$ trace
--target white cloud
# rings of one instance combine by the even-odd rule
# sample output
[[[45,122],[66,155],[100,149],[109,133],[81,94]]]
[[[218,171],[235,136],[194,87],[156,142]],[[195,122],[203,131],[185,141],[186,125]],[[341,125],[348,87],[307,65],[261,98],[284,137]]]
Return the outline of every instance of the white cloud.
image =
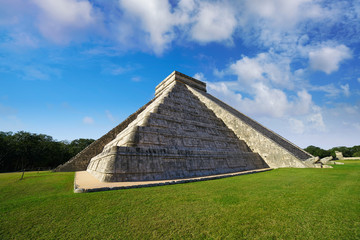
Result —
[[[297,92],[297,99],[295,102],[293,109],[293,115],[302,115],[306,114],[310,112],[311,108],[314,104],[312,100],[312,96],[305,90],[300,90],[302,91]]]
[[[238,80],[245,83],[249,84],[252,82],[263,79],[263,67],[258,63],[257,59],[251,59],[245,56],[243,58],[230,65],[230,70],[235,74],[238,76]],[[259,57],[260,59],[263,58],[264,54],[260,54]]]
[[[226,74],[227,73],[223,70],[221,71],[216,68],[214,68],[213,73],[216,77],[221,78],[223,78]]]
[[[197,41],[203,43],[212,42],[229,41],[228,42],[232,40],[232,34],[234,33],[237,23],[234,10],[229,6],[223,2],[213,3],[206,2],[202,2],[199,7],[199,11],[195,18],[195,23],[191,30],[191,35],[193,39]]]
[[[256,16],[269,21],[272,26],[276,26],[284,28],[287,28],[294,25],[298,22],[310,18],[317,18],[321,16],[322,10],[320,6],[313,1],[309,0],[295,0],[291,1],[285,0],[271,0],[273,1],[265,0],[246,0],[247,10]]]
[[[228,73],[237,75],[239,81],[247,86],[255,82],[260,82],[269,83],[273,85],[288,88],[292,88],[292,83],[290,80],[291,75],[290,68],[290,60],[288,57],[279,55],[272,52],[266,53],[259,53],[255,58],[250,58],[246,56],[242,56],[242,58],[234,63],[230,65],[229,69],[224,71]]]
[[[88,116],[87,116],[83,118],[83,123],[86,124],[93,124],[94,122],[93,118]]]
[[[322,7],[319,2],[308,0],[294,0],[290,1],[286,0],[247,0],[243,3],[239,3],[237,11],[240,11],[238,18],[240,19],[238,29],[240,29],[241,35],[243,40],[250,45],[254,45],[273,48],[273,49],[288,52],[297,51],[298,44],[303,44],[308,41],[303,41],[298,42],[301,36],[305,34],[317,24],[327,18],[331,18],[335,14],[330,14],[328,8]]]
[[[207,82],[207,87],[209,92],[217,96],[224,101],[228,103],[234,103],[235,106],[236,104],[239,110],[243,108],[239,107],[243,101],[242,96],[240,93],[234,91],[238,84],[238,82]]]
[[[326,129],[323,119],[323,117],[321,113],[315,113],[307,117],[307,121],[311,124],[312,128],[317,130],[318,131],[325,131]]]
[[[336,23],[338,29],[346,24],[353,40],[360,30],[358,22],[358,4],[350,2],[327,2],[307,0],[256,0],[234,1],[181,0],[177,1],[161,0],[150,0],[146,1],[136,0],[101,1],[79,0],[59,0],[55,1],[43,0],[13,0],[3,3],[5,10],[0,11],[0,24],[9,25],[16,24],[20,21],[32,22],[34,18],[42,34],[53,42],[63,44],[78,39],[89,39],[88,36],[95,36],[100,33],[102,38],[108,41],[118,49],[136,48],[161,54],[174,42],[180,43],[193,41],[204,44],[212,42],[217,42],[228,45],[239,38],[252,46],[270,47],[274,49],[290,52],[295,51],[298,46],[309,44],[316,45],[321,37],[331,36],[334,41],[349,39],[349,37],[341,31],[334,35],[333,27]],[[321,36],[312,34],[317,32],[321,23]],[[33,24],[24,24],[26,29]]]
[[[199,73],[194,74],[193,78],[194,78],[201,81],[206,81],[206,79],[203,73],[199,72]]]
[[[119,34],[122,41],[129,42],[131,38],[143,45],[144,42],[135,38],[145,36],[145,43],[156,54],[161,55],[171,44],[175,39],[182,39],[191,40],[201,43],[217,42],[232,43],[232,37],[237,25],[236,15],[233,7],[226,3],[202,1],[184,0],[179,1],[177,5],[171,6],[168,0],[150,0],[146,1],[136,0],[119,0],[120,8],[125,12],[125,17],[121,21],[132,22],[129,26],[120,22],[121,30]],[[139,34],[141,31],[146,34]]]
[[[252,58],[245,56],[238,60],[234,63],[230,64],[228,68],[220,71],[222,75],[233,75],[237,76],[238,81],[229,82],[207,83],[210,89],[213,93],[244,112],[253,116],[259,116],[279,118],[286,116],[299,116],[308,114],[312,112],[312,107],[316,105],[313,103],[311,94],[301,85],[302,78],[301,77],[303,70],[300,70],[293,74],[290,69],[290,57],[280,55],[271,51],[267,53],[261,53]],[[246,97],[243,97],[240,92],[245,94]]]
[[[91,15],[92,6],[88,1],[68,0],[47,1],[45,0],[33,0],[44,12],[49,18],[61,24],[70,25],[83,26],[94,20]]]
[[[321,91],[325,92],[327,97],[338,97],[341,92],[342,91],[338,88],[333,85],[335,84],[326,84],[328,85],[318,86],[311,86],[311,90],[314,91]]]
[[[255,101],[246,101],[256,112],[270,116],[275,117],[279,117],[283,116],[290,106],[286,94],[282,91],[278,89],[272,89],[261,83],[258,83],[253,86],[255,89]]]
[[[344,45],[339,45],[335,47],[323,47],[320,49],[313,51],[309,52],[309,55],[310,67],[315,70],[319,70],[329,74],[333,72],[338,70],[341,62],[352,57],[352,55],[350,49]]]
[[[38,25],[40,30],[43,35],[51,40],[56,43],[61,44],[67,43],[72,40],[73,35],[82,30],[87,28],[95,22],[96,17],[92,5],[86,0],[58,0],[54,1],[42,0],[32,0],[34,4],[38,6],[41,11],[38,21]]]
[[[127,14],[136,21],[140,21],[141,28],[148,34],[148,40],[153,48],[155,53],[161,54],[168,44],[172,41],[174,37],[173,32],[173,27],[175,20],[173,16],[170,11],[170,5],[167,0],[159,0],[155,1],[151,0],[147,1],[135,0],[119,0],[120,5]]]
[[[340,85],[341,89],[342,89],[345,96],[348,97],[350,96],[350,93],[349,84],[344,84],[346,85]]]
[[[260,82],[250,85],[247,93],[251,93],[251,97],[243,97],[240,93],[235,91],[234,89],[240,88],[241,83],[237,82],[218,82],[214,83],[208,82],[208,86],[209,92],[243,112],[252,116],[259,116],[279,118],[292,115],[301,115],[308,114],[311,110],[312,106],[314,106],[311,95],[306,90],[299,91],[296,96],[291,96],[293,100],[289,100],[286,93],[280,89],[272,88]]]
[[[360,78],[359,78],[357,80],[360,84]]]

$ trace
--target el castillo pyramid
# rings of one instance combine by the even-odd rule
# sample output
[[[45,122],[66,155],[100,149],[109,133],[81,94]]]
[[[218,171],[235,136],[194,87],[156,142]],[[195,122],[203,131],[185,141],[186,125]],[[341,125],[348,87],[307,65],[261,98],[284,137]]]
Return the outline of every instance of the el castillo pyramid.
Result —
[[[317,167],[311,160],[314,157],[292,143],[268,129],[206,92],[206,84],[200,81],[176,71],[174,71],[156,87],[154,98],[109,132],[90,145],[81,152],[64,164],[59,166],[55,171],[81,171],[86,170],[101,181],[109,182],[124,181],[138,181],[172,179],[203,176],[264,168],[295,167]]]

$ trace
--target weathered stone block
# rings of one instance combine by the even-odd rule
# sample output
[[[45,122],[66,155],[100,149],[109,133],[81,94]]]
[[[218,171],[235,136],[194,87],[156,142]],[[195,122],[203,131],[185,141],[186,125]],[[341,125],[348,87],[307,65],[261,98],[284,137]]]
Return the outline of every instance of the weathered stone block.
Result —
[[[326,157],[319,160],[322,164],[329,164],[327,163],[333,159],[333,157],[331,156],[327,157]]]

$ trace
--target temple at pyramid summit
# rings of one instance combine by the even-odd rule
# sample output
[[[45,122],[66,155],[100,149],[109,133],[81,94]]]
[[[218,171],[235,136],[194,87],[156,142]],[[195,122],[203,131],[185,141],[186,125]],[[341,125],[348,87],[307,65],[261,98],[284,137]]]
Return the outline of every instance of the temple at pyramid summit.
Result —
[[[155,97],[113,129],[94,142],[66,163],[57,167],[54,171],[87,171],[99,180],[107,182],[160,180],[197,177],[250,170],[255,169],[290,167],[304,168],[309,167],[322,167],[314,160],[314,157],[292,143],[206,92],[205,83],[176,71],[174,71],[155,88]]]

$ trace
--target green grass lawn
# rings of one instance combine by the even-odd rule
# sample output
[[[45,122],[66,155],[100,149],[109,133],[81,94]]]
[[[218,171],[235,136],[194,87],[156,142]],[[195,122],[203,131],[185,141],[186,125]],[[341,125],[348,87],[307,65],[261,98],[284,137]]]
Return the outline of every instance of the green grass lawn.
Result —
[[[73,193],[73,173],[34,172],[25,174],[24,180],[19,180],[22,173],[10,173],[0,174],[0,239],[144,239],[192,238],[231,239],[360,239],[360,161],[344,161],[346,165],[337,165],[332,169],[278,169],[267,172],[208,181],[157,187],[77,194]]]

